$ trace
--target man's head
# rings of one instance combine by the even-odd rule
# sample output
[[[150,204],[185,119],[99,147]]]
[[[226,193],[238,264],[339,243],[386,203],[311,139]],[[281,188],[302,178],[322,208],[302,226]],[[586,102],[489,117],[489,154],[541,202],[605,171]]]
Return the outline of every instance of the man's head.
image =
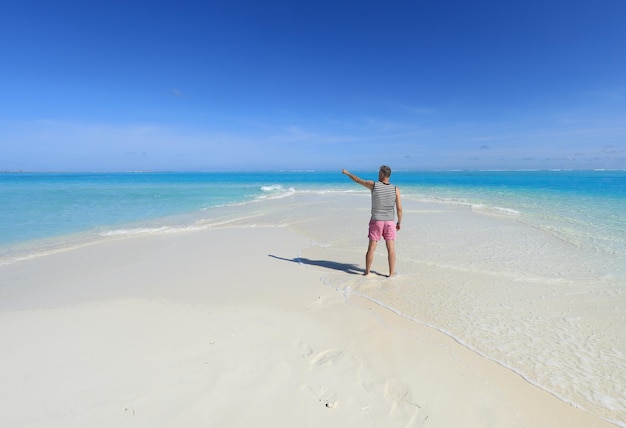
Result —
[[[391,168],[388,166],[384,165],[380,167],[379,172],[379,177],[381,180],[390,178],[391,174]]]

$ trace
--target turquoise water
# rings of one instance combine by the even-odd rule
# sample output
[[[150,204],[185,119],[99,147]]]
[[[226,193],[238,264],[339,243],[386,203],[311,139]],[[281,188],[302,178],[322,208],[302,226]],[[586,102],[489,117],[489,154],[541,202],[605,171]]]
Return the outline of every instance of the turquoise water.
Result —
[[[195,221],[214,207],[269,197],[287,196],[299,192],[356,191],[353,183],[339,172],[217,173],[126,173],[104,174],[0,173],[0,248],[7,252],[11,246],[78,233],[103,233],[143,224],[153,227],[168,227],[170,222]],[[524,220],[541,227],[549,228],[566,239],[582,244],[592,244],[604,251],[626,256],[626,172],[622,171],[440,172],[411,172],[399,171],[394,173],[392,181],[400,186],[405,196],[471,205],[488,210],[499,210],[521,215]],[[356,172],[364,178],[375,179],[375,172]]]
[[[422,172],[395,171],[391,181],[399,185],[406,204],[405,223],[398,242],[398,276],[389,285],[365,282],[358,275],[330,274],[322,282],[344,293],[359,295],[411,319],[442,331],[476,352],[512,370],[565,401],[626,427],[626,192],[626,171]],[[352,204],[344,216],[349,220],[355,206],[367,210],[367,191],[337,171],[325,172],[223,173],[0,174],[0,265],[119,236],[201,229],[231,222],[238,216],[249,216],[240,224],[254,224],[257,218],[280,223],[290,216],[274,210],[296,210],[292,220],[302,227],[308,204],[317,202],[331,210],[343,210],[343,203]],[[360,263],[364,246],[356,229],[326,237],[324,227],[317,227],[319,250],[331,248]],[[354,171],[364,179],[376,179],[377,171]],[[340,195],[339,206],[327,205],[327,195]],[[427,229],[413,219],[421,219],[435,225]],[[289,197],[287,204],[263,203]],[[347,219],[343,228],[352,228]]]
[[[192,212],[220,205],[244,201],[261,195],[261,181],[255,181],[252,176],[242,175],[226,177],[216,174],[130,173],[122,174],[0,174],[0,200],[4,201],[0,215],[0,245],[3,245],[85,231],[110,228],[134,222],[152,220],[178,214]]]
[[[533,171],[529,172],[452,172],[432,173],[422,177],[418,174],[407,174],[406,179],[405,193],[422,196],[426,199],[435,199],[453,203],[466,203],[475,207],[518,215],[521,220],[550,231],[560,237],[577,245],[592,246],[600,251],[619,256],[626,256],[626,171]]]

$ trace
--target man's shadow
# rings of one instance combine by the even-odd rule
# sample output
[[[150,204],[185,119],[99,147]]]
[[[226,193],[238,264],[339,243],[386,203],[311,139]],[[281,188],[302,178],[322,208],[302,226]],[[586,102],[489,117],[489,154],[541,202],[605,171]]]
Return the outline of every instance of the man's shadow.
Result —
[[[314,260],[306,258],[300,257],[290,259],[268,254],[268,256],[279,260],[287,261],[302,264],[321,267],[325,268],[344,272],[349,274],[360,275],[364,274],[364,269],[360,268],[355,264],[347,263],[343,263],[325,260]],[[371,273],[379,274],[373,271]]]

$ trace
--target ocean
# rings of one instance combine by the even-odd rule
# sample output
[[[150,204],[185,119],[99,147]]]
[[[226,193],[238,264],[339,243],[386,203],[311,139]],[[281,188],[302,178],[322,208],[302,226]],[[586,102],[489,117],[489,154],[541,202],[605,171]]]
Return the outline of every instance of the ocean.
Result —
[[[438,226],[430,229],[409,229],[398,237],[398,276],[388,285],[373,287],[354,277],[336,272],[324,278],[324,283],[347,295],[357,294],[412,320],[434,327],[480,354],[520,374],[530,382],[569,403],[626,427],[626,262],[626,171],[394,171],[391,181],[400,187],[407,209],[404,222],[409,225],[412,217],[422,216]],[[361,199],[365,208],[367,191],[338,172],[301,171],[297,172],[181,173],[0,173],[0,266],[100,241],[145,234],[171,233],[226,225],[252,205],[263,212],[264,204],[278,199],[323,198],[328,195]],[[353,171],[364,179],[375,179],[378,171]],[[333,241],[333,245],[351,247],[353,242]],[[365,245],[360,240],[354,247],[364,251]],[[461,224],[454,221],[461,215],[468,219]]]

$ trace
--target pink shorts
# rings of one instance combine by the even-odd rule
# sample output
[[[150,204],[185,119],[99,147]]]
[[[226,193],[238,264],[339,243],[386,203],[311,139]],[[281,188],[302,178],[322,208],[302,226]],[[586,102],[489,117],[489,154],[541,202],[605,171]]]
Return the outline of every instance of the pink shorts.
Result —
[[[395,240],[396,236],[396,225],[394,221],[389,221],[371,220],[369,224],[369,230],[368,239],[378,242],[381,238],[381,236],[386,240]]]

